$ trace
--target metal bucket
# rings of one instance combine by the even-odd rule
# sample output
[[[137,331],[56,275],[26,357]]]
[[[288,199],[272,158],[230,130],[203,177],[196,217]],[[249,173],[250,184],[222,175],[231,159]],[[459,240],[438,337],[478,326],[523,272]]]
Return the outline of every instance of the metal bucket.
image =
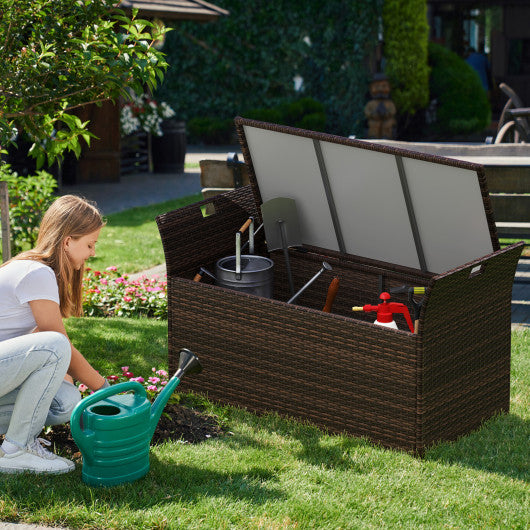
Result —
[[[237,256],[230,256],[219,259],[216,264],[216,285],[268,298],[272,298],[273,292],[273,262],[270,258],[254,255],[242,255],[240,258],[240,272],[237,271]]]

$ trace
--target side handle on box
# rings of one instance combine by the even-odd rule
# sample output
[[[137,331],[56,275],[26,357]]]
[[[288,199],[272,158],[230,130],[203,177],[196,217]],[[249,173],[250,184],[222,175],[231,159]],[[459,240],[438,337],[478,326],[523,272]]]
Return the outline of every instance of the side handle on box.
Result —
[[[419,331],[432,330],[454,326],[454,309],[461,303],[471,304],[475,307],[492,308],[484,314],[478,326],[486,333],[499,318],[504,318],[506,322],[510,322],[512,289],[515,273],[524,243],[520,242],[461,266],[445,273],[433,277],[426,292],[419,320]]]
[[[233,254],[234,244],[234,233],[250,216],[255,214],[252,208],[252,192],[250,187],[246,186],[207,200],[198,202],[170,212],[157,216],[156,220],[163,246],[168,276],[180,275],[185,277],[197,271],[199,267],[212,262],[221,256]],[[201,208],[211,203],[215,206],[215,214],[204,217]]]

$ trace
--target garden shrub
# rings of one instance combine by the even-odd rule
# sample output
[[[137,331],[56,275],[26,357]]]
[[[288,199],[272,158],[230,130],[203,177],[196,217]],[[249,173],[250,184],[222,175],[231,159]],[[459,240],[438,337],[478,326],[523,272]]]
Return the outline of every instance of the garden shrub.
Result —
[[[375,47],[382,0],[332,0],[325,2],[314,0],[254,0],[219,0],[216,4],[230,11],[230,15],[211,23],[199,25],[194,22],[180,21],[167,36],[164,50],[170,65],[164,83],[157,95],[171,104],[180,118],[189,122],[195,118],[214,116],[221,119],[233,119],[236,115],[247,116],[252,109],[273,109],[302,95],[315,99],[325,107],[326,131],[338,134],[360,134],[364,121],[363,111],[370,76],[367,57]],[[294,76],[303,78],[302,92],[295,92]],[[320,124],[320,117],[305,117],[305,124]]]
[[[290,102],[285,102],[275,107],[252,109],[242,114],[246,118],[284,125],[320,131],[325,130],[326,118],[323,105],[312,98],[306,97]],[[230,143],[234,141],[235,129],[233,119],[209,118],[193,118],[188,122],[187,127],[190,142],[194,142],[210,144],[217,144]]]
[[[436,113],[435,132],[444,135],[467,134],[483,130],[489,125],[491,118],[491,110],[486,91],[482,87],[478,74],[466,61],[453,52],[436,43],[429,43],[429,62],[431,66],[430,88],[431,98],[437,101]]]
[[[11,249],[13,256],[36,245],[38,231],[42,217],[49,206],[55,198],[54,194],[57,184],[53,176],[45,171],[39,171],[34,175],[22,176],[11,170],[10,165],[4,164],[0,166],[0,180],[6,181],[8,185],[11,244]]]
[[[308,124],[312,126],[314,130],[323,131],[326,123],[326,117],[324,109],[324,105],[310,97],[305,97],[294,101],[282,103],[276,107],[270,108],[266,108],[252,109],[244,113],[244,117],[252,119],[296,127],[301,128],[311,128],[306,126]]]
[[[414,115],[417,111],[426,107],[429,101],[428,28],[426,0],[385,0],[383,7],[383,21],[385,70],[391,85],[391,96],[396,106],[398,115]]]
[[[235,129],[233,120],[228,118],[224,119],[209,117],[199,117],[190,119],[186,125],[188,138],[191,143],[220,144],[225,144],[232,143],[232,135]]]

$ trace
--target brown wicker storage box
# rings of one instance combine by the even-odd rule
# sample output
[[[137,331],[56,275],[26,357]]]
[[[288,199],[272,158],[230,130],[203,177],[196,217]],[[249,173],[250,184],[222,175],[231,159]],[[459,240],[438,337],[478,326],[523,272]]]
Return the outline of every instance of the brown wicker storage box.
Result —
[[[366,437],[387,446],[420,454],[435,441],[452,440],[480,426],[485,419],[509,408],[511,289],[522,242],[499,251],[484,175],[477,170],[493,251],[441,274],[308,245],[289,251],[295,286],[299,288],[318,271],[324,259],[332,265],[334,271],[323,275],[293,304],[284,303],[290,296],[282,251],[267,252],[262,230],[257,236],[257,254],[268,255],[275,263],[273,300],[212,285],[206,278],[200,284],[191,280],[201,266],[213,271],[217,259],[234,253],[234,233],[251,214],[259,220],[261,197],[243,126],[250,125],[350,146],[458,166],[459,163],[389,148],[373,147],[351,140],[238,119],[238,129],[253,185],[157,217],[165,253],[168,274],[169,342],[170,368],[175,370],[180,347],[186,347],[198,354],[205,369],[186,386],[212,399],[258,412],[273,411],[312,422],[331,431]],[[426,287],[417,334],[408,333],[403,317],[396,315],[399,331],[373,325],[374,314],[352,314],[351,306],[378,302],[378,293],[404,284]],[[340,288],[331,313],[321,312],[331,277],[340,276]],[[216,214],[203,218],[201,206],[213,203]],[[406,295],[395,295],[393,299],[407,304]]]

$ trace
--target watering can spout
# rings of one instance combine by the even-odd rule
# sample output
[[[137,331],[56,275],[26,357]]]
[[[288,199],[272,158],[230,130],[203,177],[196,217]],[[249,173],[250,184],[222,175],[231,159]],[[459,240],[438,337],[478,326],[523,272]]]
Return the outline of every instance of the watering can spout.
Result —
[[[188,374],[200,373],[202,371],[202,367],[197,356],[189,350],[183,347],[180,351],[178,369],[158,396],[153,404],[151,408],[150,421],[150,432],[152,437],[164,408],[167,402],[180,382],[183,375]]]
[[[181,379],[184,374],[194,374],[202,372],[202,367],[199,361],[198,357],[189,350],[183,347],[180,351],[179,363],[177,371],[173,377]]]

